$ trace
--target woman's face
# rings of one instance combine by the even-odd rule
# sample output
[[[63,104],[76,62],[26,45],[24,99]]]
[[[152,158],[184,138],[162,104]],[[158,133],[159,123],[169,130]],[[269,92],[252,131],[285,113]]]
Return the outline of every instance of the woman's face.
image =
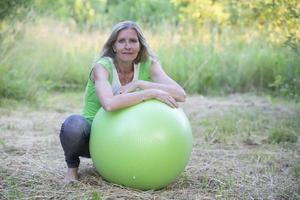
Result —
[[[114,52],[115,50],[116,58],[118,59],[125,62],[132,62],[136,59],[140,49],[140,45],[136,31],[133,29],[125,29],[121,31],[120,31],[117,37],[117,39],[113,46]]]

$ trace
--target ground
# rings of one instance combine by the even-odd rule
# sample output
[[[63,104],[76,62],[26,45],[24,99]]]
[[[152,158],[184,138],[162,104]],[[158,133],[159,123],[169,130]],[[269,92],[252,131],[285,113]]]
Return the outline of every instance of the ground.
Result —
[[[60,145],[59,136],[60,125],[68,115],[80,112],[82,99],[80,94],[52,94],[45,103],[35,106],[12,104],[0,107],[0,199],[159,199],[300,199],[300,158],[299,125],[300,108],[297,103],[274,101],[270,98],[247,95],[233,95],[226,97],[189,96],[186,102],[181,105],[191,123],[193,131],[193,150],[190,160],[183,173],[170,185],[160,191],[139,191],[106,182],[95,170],[90,159],[81,159],[80,178],[78,182],[66,185],[62,181],[66,168],[62,149]],[[275,135],[280,130],[280,134],[291,133],[286,137],[273,141],[271,135]]]

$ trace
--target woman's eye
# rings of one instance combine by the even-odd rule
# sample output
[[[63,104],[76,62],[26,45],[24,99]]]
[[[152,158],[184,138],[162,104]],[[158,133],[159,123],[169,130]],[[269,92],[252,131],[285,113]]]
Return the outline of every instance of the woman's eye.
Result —
[[[139,42],[138,41],[137,39],[131,39],[130,42],[135,43]]]
[[[120,38],[122,39],[117,40],[118,43],[123,44],[127,41],[127,42],[131,43],[135,43],[133,44],[138,43],[138,39],[130,39],[126,40],[125,38]]]

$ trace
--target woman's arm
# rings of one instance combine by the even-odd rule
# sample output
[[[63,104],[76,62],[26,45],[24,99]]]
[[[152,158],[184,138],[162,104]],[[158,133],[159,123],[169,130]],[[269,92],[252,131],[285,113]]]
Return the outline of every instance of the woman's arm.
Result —
[[[174,108],[178,106],[177,102],[166,92],[156,89],[146,89],[138,92],[126,93],[118,95],[113,95],[112,89],[110,84],[108,80],[108,73],[104,67],[99,64],[96,64],[93,70],[93,77],[95,82],[96,94],[101,103],[103,108],[107,111],[112,111],[127,107],[133,105],[137,104],[143,101],[148,99],[155,98],[161,101]]]
[[[177,101],[184,102],[186,97],[185,90],[184,92],[183,88],[167,75],[160,65],[158,61],[152,61],[151,72],[151,79],[154,81],[152,82],[141,81],[139,86],[143,89],[153,88],[154,89],[159,89],[167,92]]]
[[[185,102],[186,94],[182,87],[178,84],[165,73],[160,64],[156,61],[152,61],[151,70],[151,80],[152,78],[153,82],[139,80],[128,84],[122,87],[119,92],[121,93],[125,93],[133,91],[137,88],[140,88],[145,90],[148,89],[158,89],[166,92],[171,96],[177,101],[181,102]]]

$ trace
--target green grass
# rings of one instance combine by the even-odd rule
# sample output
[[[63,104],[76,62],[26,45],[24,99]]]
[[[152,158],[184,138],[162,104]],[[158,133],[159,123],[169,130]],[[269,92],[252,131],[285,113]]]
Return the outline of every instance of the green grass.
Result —
[[[298,137],[294,131],[295,130],[291,130],[288,128],[275,128],[270,130],[268,140],[271,143],[296,143],[298,139]]]
[[[242,40],[239,31],[232,31],[228,34],[220,38],[213,48],[206,32],[191,35],[187,30],[169,26],[165,32],[160,26],[145,30],[148,41],[158,56],[166,72],[183,86],[188,93],[199,93],[207,95],[219,95],[235,93],[253,92],[260,94],[266,92],[279,96],[299,99],[300,83],[300,60],[299,53],[288,48],[265,43],[263,38],[248,38],[248,40]],[[24,23],[17,36],[4,37],[1,42],[0,57],[0,90],[1,98],[10,98],[18,101],[22,100],[35,101],[41,93],[52,91],[83,91],[93,60],[110,32],[105,30],[90,32],[78,32],[69,24],[42,18],[33,23]]]
[[[220,49],[211,51],[209,46],[198,43],[195,44],[191,42],[187,44],[164,44],[159,47],[158,52],[162,61],[167,71],[187,89],[190,93],[215,94],[225,94],[237,92],[255,92],[260,93],[268,91],[273,91],[278,95],[294,96],[298,93],[296,89],[299,88],[299,77],[300,73],[299,66],[300,60],[296,53],[287,48],[279,47],[277,48],[271,45],[263,43],[263,40],[254,41],[250,43],[240,43],[234,40],[227,44],[220,44]],[[282,77],[278,84],[273,84],[277,77]],[[283,87],[287,87],[285,92]]]
[[[300,180],[300,161],[298,161],[294,163],[291,168],[290,172],[296,179]]]
[[[24,194],[20,191],[17,179],[13,177],[13,176],[9,174],[9,172],[4,169],[0,168],[0,177],[3,181],[3,185],[5,186],[6,190],[5,189],[5,194],[0,195],[0,198],[3,195],[10,199],[19,199],[24,198]]]
[[[92,191],[90,194],[90,196],[86,199],[91,200],[101,200],[100,194],[96,191]]]
[[[5,75],[0,77],[0,92],[2,97],[10,98],[18,100],[35,100],[41,92],[75,90],[83,90],[85,86],[90,68],[95,54],[95,46],[90,45],[84,41],[87,37],[81,36],[75,32],[68,32],[67,30],[59,30],[62,26],[55,29],[55,25],[49,25],[49,27],[36,25],[33,25],[28,27],[24,27],[24,34],[22,38],[14,42],[10,50],[0,57],[4,58],[0,62],[0,72]],[[61,31],[65,31],[65,34],[60,34]]]
[[[300,131],[300,119],[298,114],[287,117],[283,115],[273,116],[273,114],[268,112],[267,110],[265,111],[257,109],[244,109],[241,108],[237,109],[231,109],[227,110],[222,113],[215,113],[211,114],[204,119],[197,123],[205,128],[204,135],[204,139],[208,142],[222,142],[231,141],[235,139],[242,140],[246,142],[251,142],[251,140],[255,140],[266,141],[270,143],[296,143],[298,139]]]

